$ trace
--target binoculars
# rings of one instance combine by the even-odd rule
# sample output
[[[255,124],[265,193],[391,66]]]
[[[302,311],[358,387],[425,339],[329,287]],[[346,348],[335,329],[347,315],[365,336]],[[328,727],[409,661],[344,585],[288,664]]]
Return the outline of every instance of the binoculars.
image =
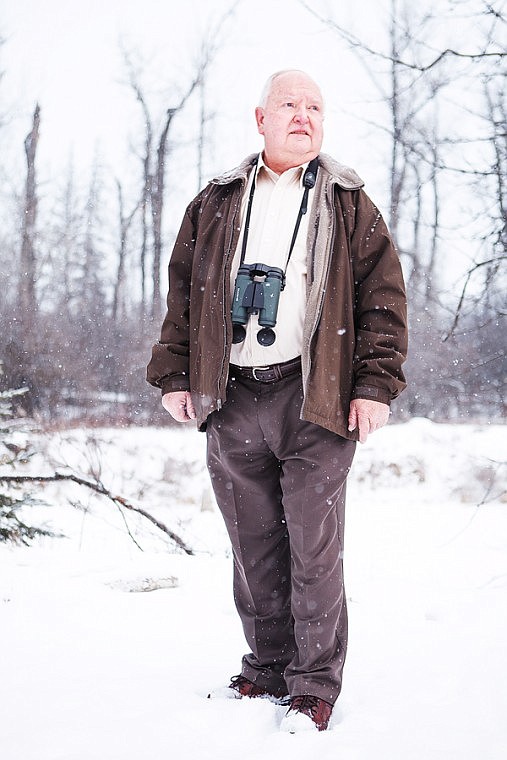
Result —
[[[233,298],[232,312],[233,334],[232,343],[240,343],[246,338],[246,331],[245,327],[251,314],[259,314],[258,322],[262,329],[257,334],[257,341],[264,346],[269,346],[273,344],[276,338],[273,328],[276,322],[280,292],[285,288],[285,275],[282,269],[258,263],[253,264],[243,264],[239,267],[236,279]]]

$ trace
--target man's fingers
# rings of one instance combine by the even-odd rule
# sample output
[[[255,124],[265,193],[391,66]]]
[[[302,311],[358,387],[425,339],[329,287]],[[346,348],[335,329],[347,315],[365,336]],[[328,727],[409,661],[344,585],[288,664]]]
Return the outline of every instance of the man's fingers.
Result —
[[[359,412],[358,417],[359,439],[360,443],[365,443],[370,432],[374,432],[371,426],[370,420],[367,414]]]
[[[191,394],[187,392],[186,397],[186,413],[189,419],[195,419],[196,417],[195,409],[193,403],[192,399]]]
[[[370,425],[368,415],[357,408],[357,404],[352,403],[350,410],[348,428],[351,432],[358,428],[359,436],[359,441],[364,444],[370,431]]]
[[[389,417],[389,409],[388,405],[376,401],[361,399],[354,399],[351,403],[349,415],[349,432],[358,428],[359,436],[359,442],[364,443],[367,439],[369,434],[374,432],[385,425]]]
[[[357,411],[354,405],[351,405],[348,422],[348,430],[352,432],[356,428],[357,424]]]
[[[185,422],[196,417],[195,412],[190,393],[185,391],[178,391],[165,394],[162,398],[162,404],[175,420],[179,422]]]

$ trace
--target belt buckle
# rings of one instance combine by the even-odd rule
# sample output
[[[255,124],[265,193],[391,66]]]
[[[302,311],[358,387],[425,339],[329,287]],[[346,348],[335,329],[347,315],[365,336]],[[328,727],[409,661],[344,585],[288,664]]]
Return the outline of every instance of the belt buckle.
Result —
[[[259,371],[265,371],[269,369],[268,365],[263,367],[252,367],[252,374],[254,379],[259,382],[263,382],[261,378],[257,377],[256,372]]]

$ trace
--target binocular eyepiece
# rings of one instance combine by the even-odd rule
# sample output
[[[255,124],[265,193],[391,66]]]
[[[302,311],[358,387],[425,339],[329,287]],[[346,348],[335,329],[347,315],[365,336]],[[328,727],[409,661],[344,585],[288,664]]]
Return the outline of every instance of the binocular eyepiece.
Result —
[[[245,327],[251,314],[259,314],[258,321],[262,328],[257,335],[257,341],[264,346],[271,346],[277,338],[273,329],[276,322],[280,292],[285,288],[285,276],[283,270],[258,263],[254,264],[243,264],[239,267],[235,284],[232,309],[233,337],[232,343],[240,343],[246,338],[246,331]]]

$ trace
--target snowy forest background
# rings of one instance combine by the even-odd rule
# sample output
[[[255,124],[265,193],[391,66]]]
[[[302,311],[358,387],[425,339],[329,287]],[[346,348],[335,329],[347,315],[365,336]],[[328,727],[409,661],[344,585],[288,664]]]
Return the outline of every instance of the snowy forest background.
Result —
[[[158,396],[145,384],[144,375],[151,344],[157,339],[166,287],[166,265],[184,206],[206,181],[260,146],[238,130],[234,141],[229,131],[252,117],[257,92],[250,94],[252,108],[225,122],[219,118],[232,93],[217,82],[241,13],[253,11],[246,3],[234,3],[209,13],[205,29],[177,66],[154,67],[149,52],[118,41],[121,78],[117,87],[130,102],[131,116],[121,166],[113,166],[101,155],[86,170],[73,159],[49,178],[39,167],[39,139],[44,133],[44,101],[34,102],[30,113],[9,112],[9,102],[2,98],[0,269],[1,276],[0,329],[1,390],[27,388],[16,400],[17,409],[45,421],[168,422],[160,412]],[[344,28],[336,3],[296,1],[290,4],[322,38],[332,42],[333,58],[325,63],[338,74],[323,86],[330,109],[338,106],[337,123],[352,123],[353,138],[345,146],[328,124],[324,149],[356,167],[366,180],[366,189],[381,208],[399,248],[408,286],[411,330],[410,358],[407,365],[408,389],[394,409],[397,419],[419,416],[452,421],[502,419],[505,413],[506,176],[507,172],[505,46],[507,28],[504,1],[444,0],[416,4],[393,0],[380,9],[375,28]],[[362,89],[341,110],[341,61],[347,65],[347,80],[356,78]]]
[[[93,760],[278,758],[455,760],[504,760],[506,744],[507,463],[505,456],[506,179],[507,169],[506,100],[507,0],[216,0],[5,0],[0,6],[0,558],[0,756],[6,760]],[[344,685],[328,733],[293,737],[277,731],[284,710],[264,700],[207,700],[208,691],[238,672],[245,644],[232,599],[230,546],[205,469],[205,437],[190,426],[174,425],[144,378],[152,344],[158,337],[167,280],[166,265],[185,206],[206,181],[262,147],[252,116],[262,84],[271,72],[288,66],[306,69],[322,86],[327,103],[324,150],[358,171],[396,238],[408,285],[411,337],[407,390],[393,406],[393,421],[359,447],[348,483],[345,570],[351,636]]]

